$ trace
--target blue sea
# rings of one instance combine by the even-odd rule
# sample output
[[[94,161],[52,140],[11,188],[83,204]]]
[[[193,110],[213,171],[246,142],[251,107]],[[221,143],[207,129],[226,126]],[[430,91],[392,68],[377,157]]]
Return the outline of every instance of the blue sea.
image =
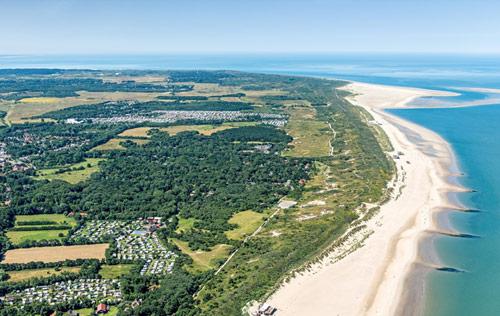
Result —
[[[466,187],[471,188],[474,192],[457,194],[455,198],[468,208],[480,210],[477,212],[451,212],[447,214],[449,222],[457,231],[474,236],[476,238],[462,238],[441,236],[434,239],[434,244],[438,257],[445,266],[454,268],[461,272],[435,271],[427,274],[425,281],[425,316],[439,316],[500,315],[500,100],[498,105],[479,106],[466,108],[393,110],[395,114],[435,131],[450,143],[456,155],[459,168],[465,175],[457,180]],[[461,96],[441,98],[426,98],[416,103],[448,106],[500,97],[497,93],[473,92],[466,88],[500,88],[500,56],[474,55],[372,55],[353,54],[333,55],[269,55],[249,54],[245,55],[215,55],[81,56],[0,56],[0,68],[42,67],[47,68],[139,69],[231,69],[257,72],[314,76],[351,80],[373,83],[435,89],[458,92]]]

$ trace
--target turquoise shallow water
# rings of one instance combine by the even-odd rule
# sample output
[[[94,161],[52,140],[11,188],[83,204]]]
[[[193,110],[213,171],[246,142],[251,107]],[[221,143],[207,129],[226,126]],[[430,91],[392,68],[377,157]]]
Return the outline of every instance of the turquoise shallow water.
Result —
[[[434,130],[446,139],[453,147],[461,170],[466,174],[458,180],[464,185],[478,192],[457,194],[458,200],[470,208],[479,209],[479,213],[454,212],[449,214],[451,224],[460,232],[479,236],[476,238],[438,237],[434,244],[440,259],[444,265],[464,271],[463,273],[441,272],[431,272],[426,281],[426,315],[500,315],[500,309],[500,148],[500,105],[452,109],[395,110],[391,111],[399,116]]]
[[[437,132],[452,145],[460,168],[466,175],[458,180],[465,186],[479,191],[474,193],[457,194],[457,198],[467,207],[479,209],[479,213],[467,213],[453,212],[448,215],[450,224],[460,232],[478,236],[478,238],[463,238],[439,237],[434,240],[437,254],[444,265],[464,271],[460,273],[434,271],[425,277],[425,316],[439,316],[500,315],[500,105],[467,108],[402,110],[394,110],[393,113],[422,125]],[[343,55],[181,55],[119,56],[0,56],[0,68],[40,67],[47,68],[139,69],[232,69],[258,72],[329,77],[373,83],[436,89],[461,92],[461,96],[418,100],[419,105],[430,102],[434,104],[480,100],[493,96],[483,93],[464,91],[462,87],[500,88],[500,56],[420,55]]]

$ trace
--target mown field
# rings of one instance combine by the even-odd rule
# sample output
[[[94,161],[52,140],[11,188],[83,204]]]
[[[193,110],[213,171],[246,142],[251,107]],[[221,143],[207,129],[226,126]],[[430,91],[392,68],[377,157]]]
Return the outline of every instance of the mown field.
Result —
[[[62,246],[48,247],[42,247],[24,248],[8,250],[5,254],[5,259],[1,262],[5,264],[16,263],[27,263],[35,261],[48,262],[57,262],[66,260],[85,259],[103,259],[105,256],[105,250],[110,246],[107,244],[93,244],[89,245]]]

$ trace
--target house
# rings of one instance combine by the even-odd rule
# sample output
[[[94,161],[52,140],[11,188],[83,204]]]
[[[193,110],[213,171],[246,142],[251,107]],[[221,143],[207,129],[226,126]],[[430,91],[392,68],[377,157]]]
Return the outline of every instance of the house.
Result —
[[[107,305],[103,303],[99,303],[101,304],[98,304],[96,311],[97,314],[104,314],[108,313],[109,309]]]

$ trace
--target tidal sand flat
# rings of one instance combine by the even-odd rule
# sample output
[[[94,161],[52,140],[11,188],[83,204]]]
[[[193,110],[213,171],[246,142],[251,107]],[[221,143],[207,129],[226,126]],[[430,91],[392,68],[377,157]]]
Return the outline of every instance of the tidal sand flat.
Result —
[[[452,207],[447,198],[447,192],[462,190],[447,181],[454,158],[449,144],[434,132],[385,112],[384,109],[403,107],[416,98],[424,96],[446,96],[451,94],[444,92],[357,83],[352,83],[343,88],[353,94],[348,99],[352,104],[364,107],[375,119],[370,123],[379,125],[388,136],[394,149],[392,153],[397,170],[397,176],[392,184],[394,191],[391,199],[381,206],[380,212],[366,223],[373,233],[364,242],[364,246],[344,256],[346,252],[350,252],[349,245],[344,245],[344,253],[334,252],[321,262],[282,285],[271,297],[268,302],[279,309],[281,315],[311,314],[316,315],[379,315],[410,314],[416,312],[417,305],[406,305],[402,311],[398,304],[405,295],[405,278],[419,260],[418,255],[419,240],[425,236],[427,232],[435,229],[433,215],[444,207]]]

